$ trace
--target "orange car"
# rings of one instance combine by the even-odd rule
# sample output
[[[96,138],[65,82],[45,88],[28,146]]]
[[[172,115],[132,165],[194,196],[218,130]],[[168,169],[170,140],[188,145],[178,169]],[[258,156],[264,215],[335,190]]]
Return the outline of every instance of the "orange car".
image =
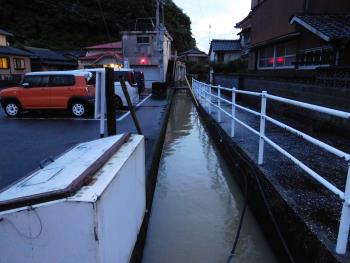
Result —
[[[95,97],[95,89],[93,85],[88,85],[87,82],[89,78],[88,73],[73,74],[60,72],[38,72],[34,73],[27,73],[23,79],[22,86],[9,88],[5,89],[0,92],[0,102],[6,113],[10,117],[17,117],[23,110],[54,109],[70,110],[73,115],[77,117],[80,117],[85,115],[94,103]]]

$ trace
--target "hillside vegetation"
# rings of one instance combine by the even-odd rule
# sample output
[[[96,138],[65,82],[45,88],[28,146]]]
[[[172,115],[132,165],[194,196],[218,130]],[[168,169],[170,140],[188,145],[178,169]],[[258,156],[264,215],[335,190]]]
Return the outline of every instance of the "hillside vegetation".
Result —
[[[57,49],[72,49],[80,48],[95,44],[109,41],[99,9],[98,0],[1,0],[0,9],[0,28],[9,31],[15,35],[13,41],[15,46],[25,45]],[[134,29],[136,18],[155,17],[155,0],[100,0],[111,36],[112,41],[121,40],[120,32],[124,30],[130,30]],[[192,36],[190,18],[185,14],[171,0],[167,0],[165,10],[165,23],[168,30],[174,39],[173,45],[177,50],[181,51],[195,46],[195,42]]]

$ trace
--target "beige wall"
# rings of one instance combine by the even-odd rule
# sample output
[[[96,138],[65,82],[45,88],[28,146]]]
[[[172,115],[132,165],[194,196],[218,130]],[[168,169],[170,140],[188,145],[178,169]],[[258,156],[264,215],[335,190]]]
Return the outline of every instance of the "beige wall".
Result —
[[[10,76],[11,75],[23,75],[26,73],[31,71],[31,65],[30,58],[26,57],[17,56],[1,55],[0,53],[0,57],[6,57],[9,59],[10,67],[9,69],[0,69],[0,74],[2,77],[2,78],[6,77],[6,78]],[[25,68],[22,70],[16,70],[14,64],[14,58],[23,58],[25,62]]]
[[[0,46],[6,46],[7,45],[6,36],[2,35],[0,35]]]

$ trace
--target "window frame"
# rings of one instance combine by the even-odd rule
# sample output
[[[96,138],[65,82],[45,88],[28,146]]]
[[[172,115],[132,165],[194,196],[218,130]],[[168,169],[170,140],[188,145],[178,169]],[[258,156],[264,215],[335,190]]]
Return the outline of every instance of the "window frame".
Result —
[[[151,43],[151,39],[150,36],[137,36],[136,39],[136,43],[139,45],[148,45]],[[140,42],[139,39],[141,39],[145,40],[147,37],[148,41],[146,42],[144,41]]]
[[[76,84],[76,80],[74,75],[70,74],[64,74],[60,75],[49,75],[49,80],[48,87],[65,87],[74,86]],[[59,85],[55,84],[55,86],[52,82],[54,77],[71,77],[73,80],[73,82],[68,84],[61,84]]]
[[[6,70],[10,69],[10,64],[9,57],[4,56],[0,56],[0,70]],[[5,59],[6,61],[6,63],[7,67],[3,67],[1,66],[2,64],[2,60]]]
[[[285,49],[286,51],[286,47],[284,47],[284,55],[282,56],[277,56],[277,49],[278,45],[284,44],[289,42],[284,42],[286,43],[278,43],[271,46],[270,47],[273,47],[273,60],[274,58],[273,65],[270,67],[264,67],[260,66],[261,54],[261,48],[258,50],[257,69],[260,70],[267,70],[290,69],[294,69],[295,67],[295,65],[279,66],[277,65],[277,61],[276,63],[278,57],[283,57],[284,59],[288,57],[295,57],[296,60],[296,58],[297,53],[295,49],[295,54],[287,55],[286,54]],[[270,46],[265,46],[267,47],[261,47],[263,48],[269,47]],[[271,58],[266,58],[269,59]],[[265,57],[264,59],[266,59]]]
[[[224,63],[225,61],[225,53],[220,51],[221,52],[217,52],[217,63]]]
[[[25,60],[26,59],[22,58],[14,57],[13,59],[14,69],[17,70],[24,70],[26,65]],[[23,61],[23,67],[17,67],[17,61]]]
[[[27,83],[29,84],[27,88],[38,88],[49,87],[50,79],[50,75],[27,75],[29,76],[25,76],[22,82],[23,85],[23,83]],[[27,77],[41,78],[46,77],[48,78],[48,81],[46,85],[42,85],[41,81],[40,80],[40,85],[31,85],[30,82],[25,81]]]

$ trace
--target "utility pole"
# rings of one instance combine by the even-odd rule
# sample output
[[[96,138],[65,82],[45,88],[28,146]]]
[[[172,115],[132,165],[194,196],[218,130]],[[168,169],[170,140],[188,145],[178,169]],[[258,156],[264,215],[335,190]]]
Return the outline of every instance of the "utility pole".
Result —
[[[164,36],[165,32],[164,17],[164,1],[162,0],[156,0],[156,21],[157,41],[157,49],[159,53],[159,58],[158,62],[159,66],[159,70],[160,82],[165,82],[164,74]],[[160,20],[160,5],[162,5],[162,14],[163,20],[161,24]]]

